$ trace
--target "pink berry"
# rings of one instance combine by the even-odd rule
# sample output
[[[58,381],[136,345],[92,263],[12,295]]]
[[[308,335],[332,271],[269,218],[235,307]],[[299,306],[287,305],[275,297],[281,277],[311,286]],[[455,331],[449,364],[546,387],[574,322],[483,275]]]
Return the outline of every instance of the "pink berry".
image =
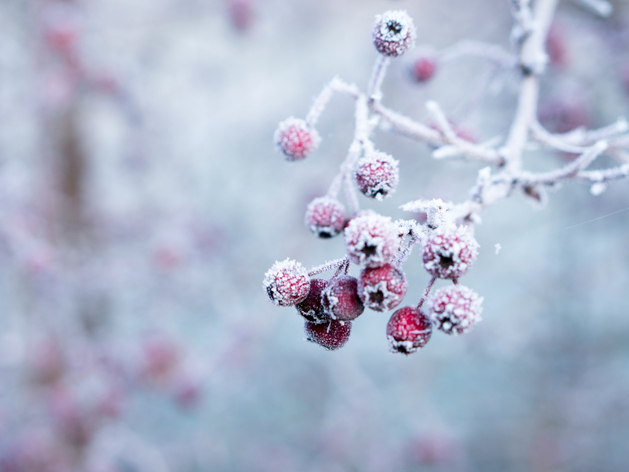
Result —
[[[345,241],[347,253],[351,261],[364,267],[379,267],[391,262],[398,252],[400,243],[397,227],[389,217],[370,212],[352,219],[345,230]]]
[[[381,312],[391,310],[400,304],[406,293],[408,285],[407,281],[403,272],[389,264],[375,268],[366,268],[361,272],[358,284],[358,292],[359,296],[365,305],[372,310]]]
[[[381,15],[377,15],[373,31],[373,42],[378,52],[386,56],[392,57],[396,57],[401,55],[414,46],[416,35],[416,30],[412,18],[408,15],[406,11],[398,10],[396,11],[388,11]]]
[[[330,317],[325,311],[322,302],[322,293],[328,284],[326,280],[317,278],[310,281],[310,290],[306,299],[296,305],[298,312],[308,321],[315,323],[323,323],[329,321]]]
[[[421,57],[416,60],[415,61],[412,66],[412,75],[415,80],[419,83],[423,83],[429,81],[433,77],[435,73],[437,68],[437,64],[434,58],[426,56],[427,57]]]
[[[312,323],[307,321],[304,328],[307,340],[320,345],[329,350],[335,350],[341,348],[348,341],[351,331],[351,322],[347,321],[338,321],[332,320],[327,323],[321,324]]]
[[[391,317],[387,325],[387,336],[390,346],[391,352],[397,352],[408,355],[424,347],[430,339],[432,332],[432,322],[428,316],[415,308],[407,306],[395,311]]]
[[[302,160],[318,147],[320,141],[320,137],[317,131],[308,125],[304,120],[291,117],[279,124],[274,136],[274,140],[277,147],[285,156],[287,160],[292,161]]]
[[[369,154],[359,161],[354,175],[358,187],[365,196],[381,200],[395,191],[398,184],[399,176],[398,161],[385,153],[376,151]]]
[[[277,305],[282,306],[292,306],[305,300],[308,295],[310,288],[310,282],[308,274],[305,268],[298,262],[288,258],[283,261],[275,263],[266,273],[263,281],[263,285],[271,301]]]
[[[310,231],[321,238],[330,238],[336,236],[343,230],[345,223],[345,208],[336,198],[324,197],[315,198],[307,207],[305,218],[305,223]]]
[[[426,242],[423,249],[423,258],[424,266],[430,274],[436,277],[444,279],[457,279],[465,274],[476,259],[479,245],[469,230],[462,226],[456,227],[453,225],[445,225],[439,227],[431,233]]]
[[[358,280],[354,277],[346,275],[333,279],[323,292],[321,300],[325,311],[334,319],[344,321],[353,320],[362,314],[364,310],[364,306],[358,295]]]
[[[561,24],[554,22],[549,29],[546,41],[546,49],[550,64],[558,68],[564,68],[568,63],[567,45],[565,31]]]
[[[433,293],[427,301],[427,306],[433,321],[438,329],[448,334],[463,334],[469,332],[475,324],[481,321],[482,305],[483,298],[478,296],[478,294],[469,288],[461,285],[451,285],[439,289]]]

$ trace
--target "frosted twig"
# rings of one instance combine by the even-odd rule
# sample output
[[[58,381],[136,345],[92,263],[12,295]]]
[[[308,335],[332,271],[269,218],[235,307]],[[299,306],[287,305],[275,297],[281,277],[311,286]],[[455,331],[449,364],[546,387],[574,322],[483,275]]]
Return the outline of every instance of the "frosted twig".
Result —
[[[371,78],[369,83],[367,97],[368,95],[369,99],[377,102],[381,100],[382,93],[381,90],[381,86],[388,67],[390,61],[389,57],[383,55],[379,55],[375,63]]]
[[[610,182],[608,181],[620,180],[629,177],[629,164],[625,164],[621,166],[609,169],[590,171],[583,171],[578,173],[575,177],[576,180],[584,182],[595,183]]]
[[[358,88],[354,85],[348,84],[344,82],[336,76],[319,94],[315,99],[305,119],[306,123],[310,126],[314,127],[325,108],[326,107],[334,92],[348,95],[356,99],[359,95]]]
[[[573,2],[580,4],[585,7],[589,9],[596,14],[603,17],[608,17],[612,13],[613,9],[612,5],[608,1],[604,0],[573,0]]]
[[[437,278],[437,277],[433,276],[429,282],[424,292],[417,305],[417,310],[421,310],[420,309],[426,300]]]
[[[308,276],[311,277],[332,270],[337,269],[348,261],[348,257],[344,257],[335,260],[329,261],[321,265],[311,268],[308,272]]]

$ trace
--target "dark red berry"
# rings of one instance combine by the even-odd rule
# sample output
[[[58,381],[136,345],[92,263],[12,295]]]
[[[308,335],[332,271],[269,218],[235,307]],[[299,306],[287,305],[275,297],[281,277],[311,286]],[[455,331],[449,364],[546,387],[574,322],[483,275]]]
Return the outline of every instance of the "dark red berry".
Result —
[[[432,322],[428,316],[415,308],[407,306],[395,311],[391,317],[387,325],[387,336],[391,351],[408,355],[424,347],[431,337],[432,331]]]
[[[435,73],[437,68],[437,64],[435,58],[426,56],[416,59],[412,66],[412,76],[417,82],[422,83],[429,81],[433,77]]]
[[[307,321],[304,328],[307,340],[320,345],[329,350],[335,350],[340,348],[348,341],[351,331],[351,322],[347,321],[337,321],[333,320],[329,322],[321,324],[312,323]]]
[[[320,138],[316,130],[308,125],[304,120],[291,117],[280,123],[278,128],[275,133],[274,140],[277,147],[285,156],[287,160],[292,161],[301,160],[305,158],[319,146]]]
[[[442,225],[432,232],[425,243],[423,250],[423,258],[424,266],[429,273],[434,276],[445,279],[456,279],[464,275],[469,269],[476,259],[478,251],[478,244],[470,231],[466,228],[462,226],[457,227],[453,225]]]
[[[321,300],[325,311],[334,319],[344,321],[353,320],[362,314],[364,310],[364,306],[358,295],[358,280],[354,277],[346,275],[333,279],[323,292]]]
[[[322,304],[322,293],[328,284],[327,280],[321,279],[311,279],[310,284],[310,290],[308,295],[305,300],[297,304],[296,307],[299,313],[308,321],[315,323],[322,323],[330,320],[330,316],[326,313]]]
[[[375,311],[381,312],[391,310],[400,304],[404,297],[408,288],[408,284],[403,272],[389,264],[380,267],[363,269],[360,276],[358,284],[358,293],[365,306]]]
[[[315,198],[308,206],[305,216],[305,224],[313,233],[321,238],[330,238],[340,234],[344,227],[345,223],[345,208],[339,201],[333,198],[324,196],[324,197]]]
[[[366,156],[358,161],[354,176],[357,185],[359,189],[365,196],[379,200],[393,193],[397,188],[399,177],[398,161],[385,153],[376,151],[366,155]]]
[[[373,42],[378,52],[386,56],[392,57],[396,57],[401,55],[414,46],[416,35],[416,30],[412,18],[408,15],[406,11],[398,10],[396,11],[388,11],[381,15],[377,15],[373,30]]]
[[[305,300],[310,290],[310,281],[306,270],[299,262],[289,259],[280,262],[276,262],[266,273],[263,281],[263,285],[271,301],[277,305],[282,306],[292,306]]]

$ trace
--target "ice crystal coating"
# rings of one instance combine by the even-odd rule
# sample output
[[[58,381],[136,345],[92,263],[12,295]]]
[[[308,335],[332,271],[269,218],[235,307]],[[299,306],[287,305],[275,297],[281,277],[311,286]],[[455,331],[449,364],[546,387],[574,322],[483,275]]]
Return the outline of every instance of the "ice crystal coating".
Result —
[[[277,147],[285,156],[287,160],[292,161],[302,160],[318,147],[321,139],[317,131],[308,125],[304,120],[291,117],[279,124],[274,136],[274,140]]]
[[[271,301],[277,305],[282,306],[292,306],[305,300],[308,295],[310,288],[310,282],[307,271],[299,262],[288,258],[283,261],[276,262],[266,273],[263,281],[263,285]]]
[[[416,82],[423,83],[429,81],[434,75],[438,66],[434,57],[427,56],[416,59],[412,66],[411,73]]]
[[[448,334],[463,334],[469,332],[475,324],[481,321],[482,306],[483,298],[470,288],[459,284],[443,287],[434,292],[427,302],[428,310],[433,321],[438,329]]]
[[[432,332],[432,323],[429,317],[424,313],[412,307],[407,306],[395,311],[391,317],[387,325],[387,336],[389,343],[391,352],[396,352],[408,355],[424,347],[430,339]]]
[[[358,162],[354,175],[356,183],[359,189],[365,196],[381,200],[395,191],[398,185],[399,177],[398,161],[386,153],[375,151],[367,155]]]
[[[456,279],[464,275],[476,259],[479,245],[469,230],[462,226],[457,227],[453,225],[443,225],[432,232],[429,236],[423,248],[423,261],[425,269],[432,275],[444,279]]]
[[[354,218],[350,221],[345,231],[345,241],[347,253],[351,261],[364,267],[379,267],[392,261],[399,249],[400,243],[397,226],[389,218],[373,212],[369,212]]]
[[[315,323],[323,323],[329,321],[330,317],[325,311],[322,302],[322,293],[328,284],[327,280],[315,278],[310,280],[310,289],[307,297],[301,302],[296,305],[296,308],[301,315],[308,321]]]
[[[391,310],[400,304],[404,297],[408,287],[408,283],[403,272],[389,264],[375,268],[366,268],[361,272],[358,284],[358,293],[365,306],[375,311],[381,312]]]
[[[386,56],[392,57],[396,57],[401,55],[414,46],[416,37],[416,30],[412,19],[404,10],[398,10],[394,11],[388,11],[381,15],[377,15],[373,31],[373,42],[378,52]]]
[[[355,277],[349,276],[342,276],[332,280],[322,294],[322,304],[326,313],[327,313],[334,319],[345,321],[353,320],[362,314],[364,310],[364,306],[358,294],[358,281]]]
[[[351,331],[351,322],[347,321],[337,321],[333,320],[327,323],[321,324],[306,322],[304,328],[307,340],[320,345],[329,350],[335,350],[343,347],[349,338]]]
[[[345,207],[337,200],[333,198],[324,196],[315,199],[308,205],[305,216],[305,224],[310,231],[321,238],[330,238],[336,236],[343,230],[345,223]]]

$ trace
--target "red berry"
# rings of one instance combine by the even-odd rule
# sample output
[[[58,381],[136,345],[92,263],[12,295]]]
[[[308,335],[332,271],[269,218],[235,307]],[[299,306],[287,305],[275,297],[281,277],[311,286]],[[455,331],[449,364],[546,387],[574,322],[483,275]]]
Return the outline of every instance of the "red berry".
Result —
[[[456,279],[464,275],[476,259],[478,251],[478,244],[469,230],[462,226],[456,227],[452,225],[443,225],[432,232],[429,236],[423,248],[423,258],[424,266],[430,274],[439,278],[448,279]]]
[[[408,355],[424,347],[430,339],[432,332],[432,323],[430,319],[427,315],[413,307],[403,307],[393,313],[387,325],[387,337],[389,341],[391,352],[397,352]]]
[[[387,154],[382,152],[375,151],[367,155],[359,161],[354,175],[358,188],[365,196],[381,200],[395,191],[397,187],[399,176],[398,161]]]
[[[323,323],[329,321],[330,317],[325,311],[322,302],[321,294],[328,284],[327,280],[321,279],[311,279],[310,284],[310,290],[306,299],[296,305],[298,312],[308,321],[315,323]]]
[[[310,290],[310,281],[306,269],[299,263],[288,258],[280,262],[276,262],[266,273],[263,281],[263,285],[271,301],[277,305],[282,306],[292,306],[305,300]]]
[[[359,296],[365,305],[372,310],[381,312],[391,310],[400,304],[406,293],[408,286],[407,281],[403,272],[389,264],[375,268],[366,268],[361,272],[358,284],[358,292]]]
[[[549,29],[546,41],[546,49],[549,60],[552,65],[558,68],[562,68],[566,66],[568,62],[567,48],[565,31],[561,24],[554,22]]]
[[[324,197],[315,198],[307,207],[305,218],[305,224],[313,233],[321,238],[330,238],[336,236],[343,230],[345,223],[345,208],[336,198]]]
[[[321,300],[325,311],[334,319],[344,321],[353,320],[362,314],[364,310],[364,306],[358,295],[357,289],[358,287],[358,280],[354,277],[346,275],[333,279],[323,292]]]
[[[251,0],[229,0],[228,5],[228,13],[231,19],[232,24],[236,30],[243,32],[251,28],[254,17],[254,13]]]
[[[373,42],[378,52],[386,56],[392,57],[396,57],[401,55],[414,46],[416,35],[416,30],[412,18],[408,15],[406,11],[398,10],[396,11],[388,11],[381,15],[377,15],[373,31]]]
[[[482,305],[483,298],[478,296],[478,294],[469,288],[461,285],[450,285],[452,286],[442,287],[433,293],[427,302],[427,306],[433,321],[438,329],[448,334],[464,334],[471,330],[474,325],[481,321]]]
[[[432,57],[420,57],[413,63],[412,70],[412,74],[415,80],[420,83],[426,82],[430,80],[434,75],[436,71],[437,65],[436,60]]]
[[[304,120],[291,117],[280,123],[274,135],[274,140],[277,147],[285,156],[287,160],[292,161],[301,160],[305,158],[319,146],[320,138],[316,130],[308,125]]]
[[[307,340],[320,345],[329,350],[335,350],[340,348],[348,341],[351,331],[351,322],[347,321],[337,321],[333,320],[327,323],[321,324],[312,323],[307,321],[304,328]]]
[[[397,227],[389,217],[370,212],[352,219],[345,230],[345,241],[347,253],[351,261],[364,267],[378,267],[391,262],[398,252],[400,243]]]

